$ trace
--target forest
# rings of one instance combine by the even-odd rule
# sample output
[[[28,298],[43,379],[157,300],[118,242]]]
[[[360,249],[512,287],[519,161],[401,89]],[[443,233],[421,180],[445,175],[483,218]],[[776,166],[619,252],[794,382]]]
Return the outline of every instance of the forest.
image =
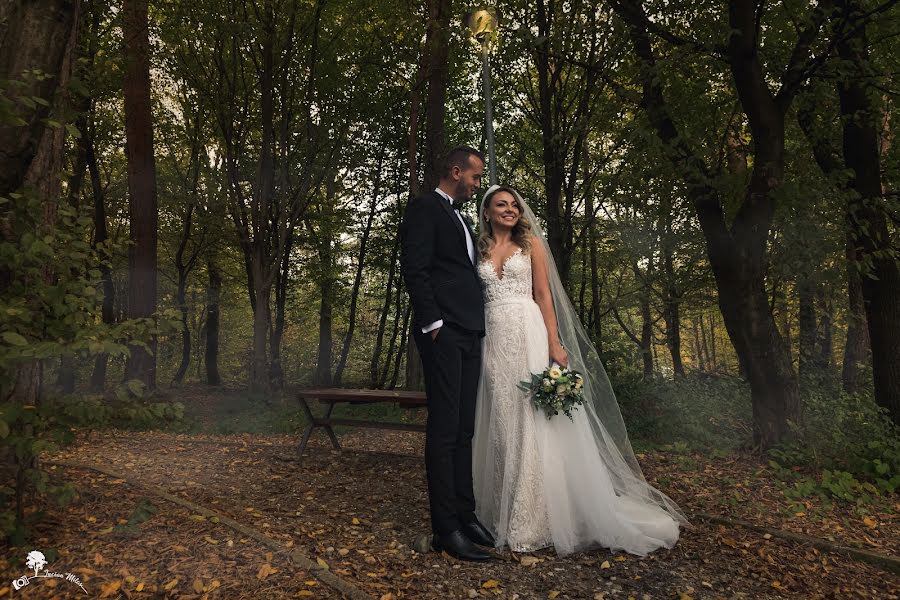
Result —
[[[900,99],[900,9],[894,0],[749,1],[503,0],[491,7],[497,28],[474,36],[466,20],[481,5],[455,0],[6,0],[0,4],[0,563],[8,581],[26,573],[26,550],[49,547],[53,570],[85,568],[84,581],[101,597],[323,597],[380,598],[893,597],[900,595],[900,156],[893,105]],[[311,388],[422,390],[422,367],[412,339],[412,307],[401,276],[399,227],[409,201],[436,186],[446,150],[464,143],[486,152],[494,142],[496,181],[518,189],[539,218],[564,286],[602,359],[647,477],[682,505],[696,527],[676,549],[641,560],[601,551],[558,559],[551,551],[463,569],[409,548],[427,526],[421,436],[348,429],[344,453],[315,440],[302,462],[290,452],[306,420],[296,403],[296,390]],[[345,411],[415,423],[424,414],[384,405]],[[115,559],[137,539],[156,540],[133,556]],[[491,131],[485,127],[485,75],[490,85]],[[44,593],[74,594],[63,582]],[[478,223],[476,201],[463,210]]]

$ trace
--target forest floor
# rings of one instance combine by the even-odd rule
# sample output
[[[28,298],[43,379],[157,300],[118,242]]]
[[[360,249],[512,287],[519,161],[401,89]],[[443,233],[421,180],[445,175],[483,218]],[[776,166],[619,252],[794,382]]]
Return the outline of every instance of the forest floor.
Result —
[[[234,399],[197,394],[189,399],[191,427],[183,433],[112,431],[80,433],[77,443],[52,455],[47,463],[52,483],[72,482],[80,495],[66,507],[48,506],[27,548],[0,548],[0,597],[43,598],[85,597],[72,583],[54,579],[33,580],[28,587],[14,592],[9,582],[28,573],[23,561],[28,550],[39,549],[48,557],[48,570],[78,574],[91,598],[373,598],[380,600],[466,598],[544,599],[753,598],[900,598],[900,574],[800,541],[784,539],[778,532],[789,532],[900,558],[900,498],[880,498],[864,507],[811,500],[801,505],[788,501],[774,483],[765,459],[749,454],[660,449],[639,455],[648,479],[673,498],[693,520],[676,547],[643,558],[600,550],[559,558],[550,550],[522,556],[500,549],[495,560],[481,565],[457,561],[444,554],[418,553],[415,549],[429,529],[422,433],[357,430],[339,434],[344,451],[332,451],[324,435],[316,431],[302,460],[296,456],[297,435],[277,432],[294,429],[299,422],[289,405],[270,407],[268,417]],[[738,525],[714,523],[701,514],[745,521],[773,530],[775,536]],[[252,433],[223,433],[242,424]]]

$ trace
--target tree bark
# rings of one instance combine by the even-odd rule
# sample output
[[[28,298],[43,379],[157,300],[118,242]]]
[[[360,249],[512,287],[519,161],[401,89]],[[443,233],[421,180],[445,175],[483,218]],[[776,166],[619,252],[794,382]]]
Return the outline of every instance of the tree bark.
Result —
[[[87,150],[86,157],[91,181],[94,211],[94,236],[93,243],[94,247],[99,249],[103,259],[99,266],[101,276],[103,295],[101,309],[101,319],[104,324],[111,325],[115,322],[115,287],[109,262],[110,258],[105,250],[105,245],[108,239],[104,188],[102,183],[97,159],[94,146],[94,133],[93,112],[92,108],[87,130],[84,134]],[[90,381],[90,390],[95,393],[102,393],[105,387],[108,358],[108,354],[104,352],[97,355],[95,359]]]
[[[666,325],[666,336],[667,344],[672,360],[674,375],[682,378],[685,374],[681,353],[681,344],[680,293],[677,285],[672,244],[673,236],[671,206],[668,199],[664,199],[661,206],[659,229],[659,235],[664,286],[663,295],[664,309],[663,314]]]
[[[643,360],[643,374],[645,378],[652,378],[654,371],[654,365],[652,352],[653,332],[653,327],[649,294],[646,293],[642,295],[640,304],[642,325],[641,330],[640,346]]]
[[[798,318],[799,324],[799,374],[802,380],[815,373],[815,352],[817,323],[814,298],[813,284],[808,274],[802,274],[798,277],[797,284],[799,312]]]
[[[852,67],[853,75],[838,83],[843,129],[843,156],[845,165],[852,173],[849,185],[854,194],[849,206],[850,232],[863,264],[870,265],[872,269],[862,279],[862,289],[871,346],[875,401],[886,409],[895,423],[900,424],[900,317],[900,265],[895,257],[888,225],[888,205],[882,189],[878,134],[882,113],[873,99],[878,97],[874,87],[868,52],[866,25],[857,25],[853,37],[842,37],[837,45],[838,55]],[[866,11],[859,2],[851,0],[840,2],[840,18],[853,22]]]
[[[220,304],[222,284],[222,277],[214,260],[208,260],[207,266],[208,276],[208,283],[206,309],[206,340],[205,349],[206,381],[208,385],[213,386],[221,385],[218,362],[220,325]]]
[[[816,338],[816,367],[822,374],[831,373],[833,366],[833,306],[826,296],[824,286],[820,286],[815,295],[817,308],[819,316]]]
[[[692,319],[692,326],[695,350],[695,355],[699,369],[702,373],[708,370],[703,352],[703,346],[701,342],[700,332],[700,328],[698,325],[698,319]]]
[[[453,0],[428,0],[426,4],[428,12],[425,47],[425,75],[427,83],[427,93],[425,107],[425,147],[423,185],[422,189],[427,190],[435,188],[440,178],[441,161],[445,152],[445,129],[446,97],[449,78],[449,43],[451,18],[453,7]],[[410,330],[407,337],[406,385],[408,389],[421,389],[424,384],[424,373]],[[413,104],[411,126],[416,124],[418,119],[418,106]],[[414,178],[412,170],[415,166],[415,162],[410,162],[411,182]],[[410,136],[416,135],[411,127]]]
[[[24,80],[25,86],[16,90],[18,95],[26,97],[37,96],[48,103],[18,114],[27,122],[24,126],[0,126],[0,196],[6,197],[20,189],[43,143],[49,143],[54,140],[45,136],[47,127],[45,120],[52,111],[54,94],[63,89],[64,80],[59,77],[66,71],[71,72],[71,52],[80,4],[79,0],[15,0],[4,2],[0,9],[0,69],[0,77],[4,80],[22,80],[25,71],[37,69],[52,76],[41,81],[30,78]],[[65,74],[65,83],[70,75]]]
[[[382,177],[384,164],[384,157],[387,149],[386,145],[382,145],[378,161],[370,206],[360,242],[355,275],[350,299],[348,328],[344,338],[338,362],[335,371],[334,382],[336,386],[340,386],[347,360],[355,328],[358,297],[362,280],[367,247],[377,209],[379,196],[381,192]]]
[[[148,8],[148,0],[123,0],[123,30],[125,65],[124,94],[126,149],[128,172],[130,240],[129,263],[128,314],[131,319],[151,319],[156,311],[157,293],[157,245],[158,217],[150,75],[150,58]],[[136,345],[131,345],[124,378],[141,380],[152,391],[156,386],[156,356],[157,340],[154,334],[148,342],[149,349]]]
[[[384,336],[386,329],[387,319],[391,306],[391,300],[394,293],[396,266],[399,249],[399,236],[395,236],[392,248],[390,262],[388,268],[388,276],[385,289],[384,301],[380,314],[378,328],[370,366],[370,387],[375,388],[383,387],[386,376],[380,376],[379,371],[380,356],[383,348]],[[395,321],[391,344],[385,359],[385,364],[390,363],[390,353],[393,348],[393,338],[396,334],[396,323]]]
[[[181,359],[179,367],[173,379],[175,383],[181,383],[190,365],[191,345],[191,333],[188,321],[188,308],[186,296],[187,279],[192,266],[184,262],[184,254],[191,235],[194,207],[193,198],[186,208],[182,226],[182,235],[175,259],[177,275],[176,302],[180,314],[182,347]]]
[[[849,233],[846,248],[846,272],[848,293],[847,332],[842,365],[842,387],[849,394],[861,393],[866,383],[867,377],[867,367],[871,366],[870,345],[862,287],[862,282],[858,267],[859,254]]]
[[[600,280],[597,241],[593,218],[588,222],[588,246],[590,258],[591,316],[591,333],[598,352],[602,357],[603,351],[601,312],[602,290]],[[586,214],[594,215],[593,193],[589,190],[585,197],[585,206]]]
[[[23,187],[30,189],[42,202],[44,209],[44,225],[51,229],[55,226],[57,206],[61,195],[60,181],[63,173],[65,144],[65,129],[49,126],[42,120],[48,117],[65,121],[65,113],[71,109],[71,101],[66,90],[71,78],[76,54],[80,3],[76,1],[44,1],[40,2],[12,2],[0,8],[0,21],[6,26],[0,33],[0,80],[24,80],[24,86],[17,92],[22,96],[34,96],[42,98],[47,103],[19,116],[26,122],[23,126],[0,126],[0,196],[7,196]],[[38,405],[41,397],[42,367],[40,360],[28,360],[18,366],[9,399],[23,405]],[[38,70],[53,75],[41,82],[23,76],[25,70]],[[9,276],[4,266],[0,268],[0,287]],[[45,278],[49,283],[54,277],[51,265],[47,265]],[[21,498],[17,498],[17,517],[21,518]],[[0,234],[7,235],[1,228]]]

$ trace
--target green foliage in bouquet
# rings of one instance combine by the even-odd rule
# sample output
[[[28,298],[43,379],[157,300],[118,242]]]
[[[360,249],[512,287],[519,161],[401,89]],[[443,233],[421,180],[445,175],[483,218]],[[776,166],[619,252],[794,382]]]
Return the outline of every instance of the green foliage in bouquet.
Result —
[[[532,399],[536,407],[543,410],[549,419],[562,412],[571,420],[574,420],[571,412],[584,402],[583,377],[576,371],[556,365],[552,365],[539,374],[533,374],[530,381],[523,381],[518,384],[519,388],[532,394]]]

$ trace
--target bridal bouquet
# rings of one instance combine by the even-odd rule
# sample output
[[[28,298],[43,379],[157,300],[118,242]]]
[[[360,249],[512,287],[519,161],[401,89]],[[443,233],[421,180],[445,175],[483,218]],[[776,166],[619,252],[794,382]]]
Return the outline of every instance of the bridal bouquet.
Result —
[[[584,403],[583,376],[576,371],[553,364],[540,374],[533,374],[531,381],[523,381],[517,386],[524,391],[531,392],[535,406],[544,410],[548,419],[562,412],[573,421],[572,412],[579,405]]]

